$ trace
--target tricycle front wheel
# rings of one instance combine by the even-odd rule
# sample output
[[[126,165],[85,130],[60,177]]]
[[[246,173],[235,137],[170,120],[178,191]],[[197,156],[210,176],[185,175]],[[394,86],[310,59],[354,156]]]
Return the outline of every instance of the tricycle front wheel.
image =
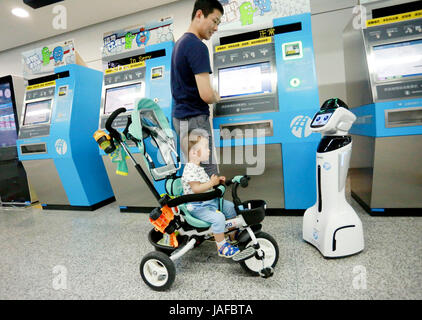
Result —
[[[264,264],[256,255],[246,260],[239,262],[241,266],[245,271],[254,276],[259,276],[261,271],[265,268],[274,268],[278,261],[279,255],[279,250],[278,245],[276,241],[272,236],[265,232],[260,232],[255,235],[260,247],[261,248],[257,250],[262,250],[264,254]],[[239,249],[243,250],[253,245],[253,241],[251,240],[248,242],[243,244],[239,244]]]
[[[169,289],[173,283],[175,279],[176,273],[176,269],[173,261],[169,258],[167,254],[159,251],[155,251],[149,253],[143,257],[140,266],[140,273],[143,280],[148,286],[154,290],[159,291],[163,291]]]

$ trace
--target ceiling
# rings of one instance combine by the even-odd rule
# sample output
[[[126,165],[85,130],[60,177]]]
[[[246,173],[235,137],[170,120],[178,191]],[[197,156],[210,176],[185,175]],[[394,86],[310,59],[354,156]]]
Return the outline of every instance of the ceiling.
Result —
[[[24,4],[22,0],[0,0],[0,52],[9,49],[54,36],[68,32],[98,23],[152,8],[177,1],[178,0],[70,0],[66,0],[37,9],[34,9]],[[53,12],[53,8],[60,5],[65,7],[66,13],[66,29],[58,29],[53,27],[53,21],[59,22],[60,11]],[[29,12],[29,18],[20,18],[13,15],[10,10],[18,7],[22,8]]]

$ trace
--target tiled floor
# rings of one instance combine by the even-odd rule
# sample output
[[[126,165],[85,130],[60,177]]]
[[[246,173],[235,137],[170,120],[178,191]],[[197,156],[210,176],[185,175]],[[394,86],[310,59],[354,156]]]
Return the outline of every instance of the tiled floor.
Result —
[[[361,218],[365,234],[365,250],[357,255],[340,259],[324,259],[316,249],[302,240],[302,217],[270,216],[263,221],[263,229],[277,240],[280,251],[280,258],[273,277],[266,279],[251,277],[245,273],[237,263],[218,257],[213,243],[205,242],[198,248],[188,253],[176,262],[177,276],[171,290],[159,293],[151,290],[143,282],[139,273],[139,264],[142,257],[153,249],[146,237],[151,227],[145,214],[120,213],[116,202],[93,212],[59,211],[44,211],[35,208],[23,209],[0,209],[0,299],[207,299],[257,299],[261,300],[284,299],[422,299],[422,217],[371,217],[353,200],[347,197]]]

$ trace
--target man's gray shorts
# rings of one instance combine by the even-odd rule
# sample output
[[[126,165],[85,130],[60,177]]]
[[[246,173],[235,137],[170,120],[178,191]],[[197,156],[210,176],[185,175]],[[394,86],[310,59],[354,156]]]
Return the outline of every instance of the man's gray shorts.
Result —
[[[202,129],[206,131],[209,137],[210,157],[208,163],[201,163],[201,166],[205,169],[206,173],[210,176],[214,174],[218,175],[218,170],[217,163],[215,155],[215,150],[213,142],[212,133],[209,116],[205,115],[196,116],[182,119],[172,118],[173,122],[173,126],[178,136],[178,145],[181,146],[181,138],[185,135],[190,131],[194,129]],[[182,161],[182,163],[187,163],[187,157],[184,157],[182,152],[180,152]]]

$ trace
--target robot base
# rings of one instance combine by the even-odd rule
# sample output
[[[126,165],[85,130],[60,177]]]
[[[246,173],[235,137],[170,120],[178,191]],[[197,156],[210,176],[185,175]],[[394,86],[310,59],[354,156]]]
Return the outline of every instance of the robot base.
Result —
[[[323,212],[319,213],[316,206],[311,207],[305,211],[303,223],[303,239],[317,248],[325,258],[337,258],[344,257],[356,254],[360,252],[364,249],[364,241],[362,224],[358,216],[350,205],[345,205],[340,212]]]

